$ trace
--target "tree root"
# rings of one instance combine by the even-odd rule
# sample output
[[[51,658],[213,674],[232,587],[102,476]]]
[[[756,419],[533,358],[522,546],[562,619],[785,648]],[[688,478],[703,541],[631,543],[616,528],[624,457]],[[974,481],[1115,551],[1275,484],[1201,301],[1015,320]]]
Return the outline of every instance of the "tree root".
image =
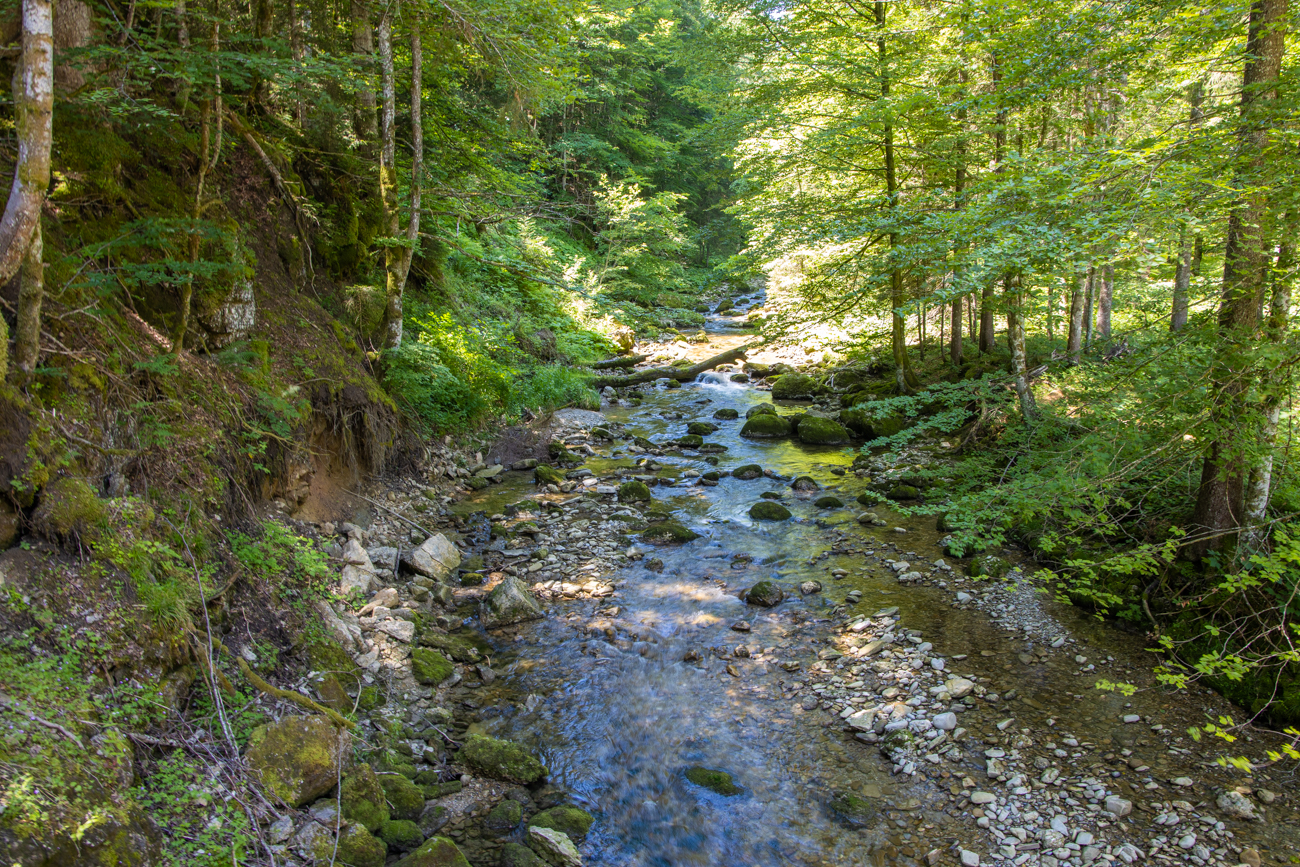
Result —
[[[301,693],[276,687],[257,675],[243,658],[233,653],[220,642],[216,642],[217,649],[230,654],[248,681],[263,693],[278,699],[285,700],[325,716],[338,728],[356,729],[356,724],[335,711],[320,704]]]

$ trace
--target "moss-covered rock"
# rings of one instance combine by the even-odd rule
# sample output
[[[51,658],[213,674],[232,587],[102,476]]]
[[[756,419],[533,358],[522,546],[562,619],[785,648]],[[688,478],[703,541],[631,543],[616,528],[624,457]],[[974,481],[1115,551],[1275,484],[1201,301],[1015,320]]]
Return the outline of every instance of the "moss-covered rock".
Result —
[[[814,504],[817,508],[830,509],[842,508],[844,504],[839,498],[831,495],[826,495],[817,499]]]
[[[401,820],[417,820],[424,808],[424,794],[422,789],[404,775],[398,774],[382,774],[380,778],[380,783],[390,807],[390,818]]]
[[[412,673],[417,682],[426,685],[438,686],[454,673],[454,664],[439,651],[425,647],[417,647],[412,652]]]
[[[737,419],[739,415],[738,411],[732,408],[720,408],[713,413],[713,418],[721,420],[732,420]]]
[[[699,535],[676,520],[667,520],[652,525],[642,532],[642,537],[648,541],[678,543],[683,543],[699,538]]]
[[[915,500],[920,496],[920,492],[916,487],[911,485],[900,484],[892,487],[885,495],[891,500],[898,501]]]
[[[270,792],[290,806],[299,807],[321,796],[336,785],[341,766],[346,767],[351,763],[351,740],[346,730],[336,729],[324,716],[290,716],[273,723],[257,727],[250,736],[245,756],[250,768]]]
[[[349,821],[361,824],[373,833],[378,832],[382,824],[391,818],[384,792],[376,775],[369,764],[359,764],[343,781],[340,796],[343,817]]]
[[[707,422],[696,421],[688,423],[687,428],[687,433],[702,436],[707,436],[719,430],[717,425]]]
[[[696,448],[704,444],[703,437],[695,434],[686,434],[675,440],[675,444],[679,446],[691,448]]]
[[[743,789],[735,784],[731,775],[724,771],[705,768],[701,766],[692,766],[685,771],[685,778],[695,784],[722,796],[733,796],[742,793]]]
[[[317,863],[324,864],[334,863],[348,867],[383,867],[387,852],[386,844],[374,836],[362,825],[355,824],[345,827],[339,834],[336,849],[333,837],[329,834],[322,834],[316,837],[312,849],[312,853]]]
[[[762,413],[749,418],[742,427],[740,435],[744,437],[760,439],[770,439],[786,437],[791,434],[791,426],[789,421],[772,413]]]
[[[377,835],[387,846],[390,851],[405,852],[413,850],[420,846],[424,839],[424,835],[416,822],[408,820],[395,820],[391,819],[384,822],[378,830]]]
[[[493,807],[483,821],[483,830],[489,837],[500,837],[509,834],[519,826],[523,818],[523,809],[521,803],[507,798]]]
[[[801,442],[814,445],[831,445],[847,443],[849,439],[848,431],[836,421],[807,414],[798,424],[797,433]]]
[[[534,470],[534,474],[535,482],[540,485],[561,484],[564,480],[564,475],[558,470],[546,464],[539,464]]]
[[[817,381],[810,376],[798,373],[787,373],[775,379],[772,385],[772,400],[787,400],[810,399],[820,392],[821,388]]]
[[[643,481],[631,480],[620,484],[618,491],[618,502],[623,503],[650,502],[653,497],[649,487]]]
[[[473,664],[483,661],[485,653],[490,652],[490,646],[478,633],[467,629],[452,633],[447,633],[434,629],[428,629],[421,633],[419,643],[425,646],[435,648],[454,661]]]
[[[784,591],[779,585],[771,581],[760,581],[748,590],[745,596],[745,603],[762,607],[772,607],[780,603],[785,597]]]
[[[753,406],[748,409],[744,415],[747,420],[759,415],[777,415],[779,414],[775,406],[769,403],[761,403]]]
[[[750,517],[756,520],[773,521],[788,520],[791,516],[791,512],[778,502],[764,501],[754,504],[749,511]]]
[[[896,435],[911,426],[912,422],[904,416],[896,414],[881,419],[877,419],[872,422],[872,427],[876,438],[888,437]]]
[[[805,492],[811,492],[820,490],[820,486],[811,476],[803,475],[794,479],[791,484],[791,488],[796,491]]]
[[[472,733],[467,738],[462,748],[457,754],[457,760],[473,770],[490,778],[528,785],[544,778],[547,772],[541,762],[522,746],[513,742]]]
[[[444,837],[434,837],[427,840],[417,849],[398,862],[398,867],[471,867],[470,862],[451,839]]]
[[[756,479],[763,475],[762,468],[756,464],[747,464],[736,468],[732,472],[732,476],[737,479],[746,481]]]
[[[507,843],[502,847],[500,857],[500,867],[548,867],[547,863],[526,846],[516,843]]]
[[[584,809],[571,805],[561,805],[538,813],[529,820],[529,826],[549,828],[560,831],[572,838],[579,841],[587,835],[594,821],[594,817]]]
[[[868,490],[859,494],[855,501],[860,505],[868,507],[879,504],[883,497],[875,491]]]
[[[563,465],[569,463],[580,463],[579,458],[570,451],[563,443],[552,441],[547,445],[547,454],[550,461]]]
[[[1011,570],[1011,564],[1003,558],[990,554],[986,554],[975,558],[968,569],[968,574],[972,577],[985,577],[997,579],[1004,577]]]
[[[854,825],[864,826],[868,824],[876,817],[878,810],[872,802],[847,792],[842,792],[833,796],[830,801],[830,805],[833,811],[844,820]]]
[[[839,423],[856,437],[867,440],[874,439],[876,435],[874,427],[864,410],[846,409],[839,413]]]
[[[107,522],[107,507],[90,485],[81,479],[68,477],[52,481],[41,491],[39,503],[34,513],[32,522],[35,530],[45,537],[54,541],[63,541],[74,537],[89,538],[96,536]]]

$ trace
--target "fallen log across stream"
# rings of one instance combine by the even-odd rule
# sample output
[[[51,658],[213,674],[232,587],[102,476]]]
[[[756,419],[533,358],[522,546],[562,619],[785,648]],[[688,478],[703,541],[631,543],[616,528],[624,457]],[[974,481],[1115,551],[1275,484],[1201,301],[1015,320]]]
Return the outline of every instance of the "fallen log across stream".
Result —
[[[591,365],[594,370],[603,370],[617,368],[631,368],[647,360],[649,356],[644,354],[610,358],[596,362]]]
[[[720,365],[730,363],[745,358],[746,351],[753,347],[746,345],[723,352],[690,367],[662,367],[649,369],[625,376],[613,377],[596,377],[591,384],[595,389],[610,386],[617,388],[668,378],[684,382],[693,380],[699,375]]]

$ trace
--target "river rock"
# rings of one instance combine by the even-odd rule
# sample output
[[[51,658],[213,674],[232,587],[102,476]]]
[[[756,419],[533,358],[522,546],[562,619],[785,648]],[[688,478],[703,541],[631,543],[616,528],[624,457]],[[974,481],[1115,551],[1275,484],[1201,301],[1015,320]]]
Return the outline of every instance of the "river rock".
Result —
[[[790,511],[779,503],[765,500],[756,504],[750,508],[749,513],[750,517],[756,520],[775,521],[788,520],[791,516]]]
[[[738,411],[732,408],[720,408],[713,414],[713,418],[721,420],[732,420],[737,419],[739,415]]]
[[[804,417],[798,425],[797,432],[800,441],[806,444],[821,445],[833,445],[846,443],[850,440],[848,432],[844,427],[834,420],[809,415]]]
[[[400,863],[405,867],[471,867],[470,862],[451,839],[444,837],[434,837],[424,842],[418,849],[404,857]]]
[[[666,520],[652,525],[642,532],[642,538],[648,541],[671,543],[683,543],[698,539],[699,535],[676,520]]]
[[[463,746],[456,756],[457,761],[490,778],[529,785],[545,777],[547,772],[541,762],[522,746],[510,741],[470,733],[466,739]]]
[[[953,731],[957,725],[957,718],[955,713],[951,712],[947,712],[936,715],[932,720],[934,727],[944,731]]]
[[[581,808],[571,805],[561,805],[536,814],[529,821],[529,826],[548,828],[562,832],[574,839],[579,840],[583,839],[589,831],[594,821],[593,815]]]
[[[764,607],[772,607],[784,600],[784,591],[773,581],[760,581],[748,590],[745,596],[745,601],[749,604]]]
[[[517,577],[507,575],[501,582],[489,592],[483,603],[480,616],[483,624],[488,629],[542,618],[543,612],[540,604],[528,586]]]
[[[340,768],[350,766],[352,754],[350,734],[345,730],[336,729],[324,716],[289,716],[275,722],[257,727],[250,736],[245,757],[252,771],[260,776],[262,784],[284,802],[293,807],[300,807],[323,795],[337,784]]]
[[[461,559],[460,551],[443,534],[435,534],[427,539],[418,547],[408,552],[403,558],[403,563],[415,572],[438,581],[448,576],[459,566]]]
[[[821,390],[816,380],[806,374],[796,373],[786,373],[773,381],[771,394],[773,400],[788,400],[811,399]]]
[[[554,867],[581,867],[582,859],[572,841],[565,833],[553,829],[533,826],[528,829],[527,836],[528,846],[545,861]]]
[[[968,695],[973,691],[975,684],[967,678],[955,677],[948,680],[945,685],[945,688],[953,699],[959,699]]]
[[[423,647],[417,647],[412,652],[412,673],[417,682],[427,685],[437,686],[451,676],[454,670],[452,663],[439,651]]]
[[[740,431],[740,435],[744,437],[761,439],[768,438],[780,438],[789,436],[791,432],[791,425],[787,420],[777,415],[773,413],[760,413],[748,419]]]
[[[1254,804],[1242,793],[1229,790],[1220,794],[1216,801],[1218,808],[1231,818],[1241,820],[1255,820],[1259,818],[1255,810]]]
[[[736,468],[732,472],[732,476],[739,480],[746,481],[756,479],[762,477],[763,473],[762,468],[757,464],[747,464]]]
[[[735,784],[731,775],[724,771],[697,766],[693,766],[685,771],[685,777],[691,782],[717,794],[730,797],[739,794],[744,790]]]
[[[644,482],[631,480],[621,484],[617,490],[617,495],[619,503],[651,502],[652,496],[649,488]]]

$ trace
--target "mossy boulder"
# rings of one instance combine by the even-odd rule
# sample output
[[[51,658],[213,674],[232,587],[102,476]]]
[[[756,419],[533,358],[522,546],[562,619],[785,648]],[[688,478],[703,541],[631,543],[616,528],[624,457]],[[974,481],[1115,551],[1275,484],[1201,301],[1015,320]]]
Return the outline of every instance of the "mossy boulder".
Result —
[[[488,593],[482,604],[480,618],[485,628],[494,628],[542,618],[544,614],[540,603],[528,585],[516,576],[506,575],[501,582]]]
[[[699,535],[676,520],[667,520],[652,525],[642,532],[643,539],[656,542],[683,543],[698,539]]]
[[[738,418],[739,414],[737,410],[732,408],[720,408],[713,413],[713,418],[720,420],[734,420]]]
[[[732,472],[732,476],[737,479],[745,481],[759,478],[763,476],[762,468],[756,464],[747,464],[736,468]]]
[[[853,409],[847,409],[839,412],[839,423],[857,438],[870,440],[876,437],[875,430],[865,411]]]
[[[769,403],[761,403],[750,407],[746,412],[745,417],[747,420],[759,415],[779,415],[775,406]]]
[[[791,488],[796,491],[803,492],[811,492],[820,490],[820,485],[811,476],[803,475],[794,479],[791,484]]]
[[[454,664],[439,651],[425,647],[417,647],[412,652],[412,672],[416,681],[422,684],[436,686],[448,679],[454,673]]]
[[[834,420],[811,415],[807,415],[798,423],[797,434],[802,443],[814,445],[833,445],[847,443],[850,439],[848,431],[839,423]]]
[[[707,436],[719,430],[717,425],[707,422],[697,422],[688,423],[687,428],[687,433],[702,436]]]
[[[579,842],[589,831],[594,821],[594,817],[584,809],[571,805],[561,805],[538,813],[529,820],[529,826],[549,828],[560,831]]]
[[[470,862],[451,839],[444,837],[434,837],[427,840],[417,849],[398,862],[398,867],[471,867]]]
[[[791,423],[777,415],[770,413],[762,413],[749,418],[742,427],[740,435],[744,437],[760,439],[775,439],[789,436],[791,432]]]
[[[545,777],[547,772],[541,762],[522,746],[513,742],[477,734],[470,734],[456,757],[458,761],[475,771],[490,778],[528,785]]]
[[[420,635],[419,644],[439,650],[450,659],[458,662],[475,664],[483,661],[485,653],[490,652],[490,646],[479,634],[468,629],[454,634],[445,633],[434,629],[427,629]]]
[[[420,846],[425,837],[416,822],[408,820],[391,820],[384,821],[378,830],[377,836],[385,843],[390,851],[405,852],[413,850]]]
[[[814,378],[805,374],[795,373],[786,373],[773,381],[771,393],[773,400],[789,400],[810,399],[821,391],[821,387]]]
[[[543,860],[528,847],[517,843],[508,843],[502,847],[499,861],[500,867],[548,867],[547,862]]]
[[[41,491],[39,504],[33,516],[33,528],[45,538],[58,542],[74,538],[87,538],[95,536],[107,522],[107,507],[90,485],[81,479],[68,477],[54,480]]]
[[[361,824],[373,833],[378,831],[383,823],[391,818],[384,792],[376,775],[369,764],[360,764],[343,780],[340,796],[343,817],[349,821]]]
[[[814,504],[817,508],[826,509],[831,509],[842,508],[844,504],[839,498],[831,495],[827,495],[817,499]]]
[[[868,490],[859,494],[855,501],[862,506],[870,507],[879,504],[882,499],[881,495],[874,491]]]
[[[881,419],[877,419],[872,422],[874,438],[888,437],[896,435],[911,426],[912,422],[904,416],[896,414]]]
[[[920,492],[917,487],[910,485],[901,484],[893,486],[886,494],[886,497],[891,500],[900,501],[915,500],[920,496]]]
[[[494,806],[488,813],[483,822],[483,830],[490,837],[501,837],[509,834],[519,826],[523,818],[523,809],[521,804],[515,800],[507,799]]]
[[[830,801],[830,807],[839,817],[853,825],[866,826],[878,815],[878,809],[871,801],[843,791],[833,796]]]
[[[969,577],[985,577],[997,579],[1004,577],[1011,570],[1011,564],[1003,558],[990,554],[986,554],[975,558],[968,569]]]
[[[273,723],[257,727],[250,735],[245,755],[250,768],[268,790],[289,806],[300,807],[323,795],[336,785],[341,768],[349,767],[351,760],[351,739],[347,731],[335,728],[324,716],[290,716]]]
[[[540,485],[561,484],[564,480],[564,475],[558,470],[546,464],[539,464],[534,471],[535,482]]]
[[[701,766],[692,766],[685,771],[685,778],[695,784],[723,796],[734,796],[742,793],[743,789],[735,784],[731,775],[724,771],[705,768]]]
[[[355,824],[345,827],[339,834],[336,848],[333,836],[329,834],[320,834],[315,838],[312,848],[312,853],[317,863],[324,864],[334,863],[348,867],[384,867],[387,851],[386,843],[374,836],[362,825]]]
[[[784,598],[785,594],[781,587],[772,581],[760,581],[748,590],[745,596],[745,603],[769,608],[779,604]]]
[[[653,497],[649,487],[643,481],[631,480],[620,484],[618,491],[618,502],[623,503],[650,502]]]
[[[423,790],[403,774],[384,774],[380,776],[380,783],[390,807],[390,818],[402,820],[417,820],[423,810],[425,800]]]
[[[547,454],[550,461],[560,464],[573,463],[580,463],[579,458],[570,451],[563,443],[552,441],[547,445]]]
[[[749,516],[755,520],[772,521],[781,521],[789,519],[792,515],[790,511],[778,502],[764,501],[754,504],[749,511]]]
[[[687,434],[678,438],[675,442],[676,445],[684,447],[696,448],[704,444],[703,437],[695,434]]]

